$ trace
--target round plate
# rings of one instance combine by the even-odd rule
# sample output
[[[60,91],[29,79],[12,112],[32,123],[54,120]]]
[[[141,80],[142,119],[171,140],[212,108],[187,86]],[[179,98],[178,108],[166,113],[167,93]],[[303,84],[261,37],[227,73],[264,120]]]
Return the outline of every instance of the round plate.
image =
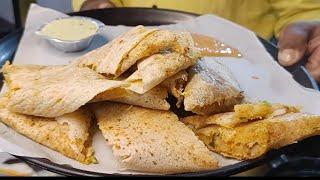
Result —
[[[69,15],[74,15],[85,16],[97,19],[108,25],[125,25],[129,26],[144,25],[160,25],[177,23],[188,20],[191,20],[198,16],[197,14],[187,13],[173,10],[142,8],[111,8],[109,9],[104,9],[94,10],[72,13]],[[284,152],[284,148],[277,150],[272,150],[262,157],[249,161],[245,161],[232,165],[223,167],[216,170],[203,172],[191,173],[175,174],[171,176],[228,176],[248,170],[258,166],[278,156]],[[31,164],[52,172],[68,176],[78,175],[85,176],[121,176],[121,174],[110,174],[91,172],[73,168],[69,166],[54,163],[46,159],[15,156]],[[287,68],[301,85],[309,88],[318,89],[317,85],[313,78],[308,73],[308,72],[299,65],[299,66]],[[259,38],[264,45],[266,49],[274,58],[276,61],[277,53],[277,48],[266,40]]]
[[[191,176],[189,177],[198,176],[228,176],[236,174],[256,167],[264,163],[269,160],[279,156],[278,152],[272,151],[266,155],[257,159],[249,161],[242,161],[242,162],[220,168],[215,170],[209,171],[189,173],[174,174],[166,175],[158,175],[161,176]],[[19,156],[14,156],[30,164],[45,170],[59,174],[67,176],[152,176],[150,175],[138,175],[112,174],[100,173],[89,171],[82,170],[70,167],[69,165],[63,165],[54,163],[46,159],[25,157]]]
[[[101,21],[107,25],[119,25],[134,26],[141,25],[150,26],[154,26],[170,24],[178,23],[184,21],[191,20],[198,16],[197,14],[184,12],[173,10],[162,9],[148,8],[109,8],[107,9],[102,9],[85,11],[70,13],[72,16],[76,15],[85,16],[97,19]]]

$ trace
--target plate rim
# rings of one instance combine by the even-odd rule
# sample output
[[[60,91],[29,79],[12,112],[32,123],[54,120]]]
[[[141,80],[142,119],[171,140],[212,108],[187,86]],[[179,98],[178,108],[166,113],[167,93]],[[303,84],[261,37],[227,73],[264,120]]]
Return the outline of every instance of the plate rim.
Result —
[[[65,165],[61,164],[55,163],[45,158],[37,158],[21,156],[13,155],[13,156],[22,160],[32,165],[48,171],[62,175],[69,176],[109,176],[113,177],[118,176],[126,176],[149,177],[160,176],[158,177],[167,176],[172,176],[177,177],[181,176],[186,177],[209,176],[228,176],[243,172],[247,170],[251,169],[263,164],[266,161],[275,157],[279,154],[278,150],[272,150],[260,157],[255,159],[243,161],[230,165],[219,168],[212,170],[196,172],[191,172],[171,174],[147,175],[149,174],[132,174],[110,173],[104,173],[91,171],[83,170]]]
[[[277,155],[279,155],[280,150],[271,150],[264,155],[258,158],[252,160],[244,161],[239,162],[235,164],[226,166],[213,170],[201,172],[181,173],[177,174],[157,175],[158,176],[228,176],[248,170],[256,167],[275,157]],[[35,158],[22,156],[12,155],[30,164],[45,170],[56,173],[61,175],[70,176],[139,176],[145,176],[149,177],[156,175],[123,174],[119,174],[101,173],[92,171],[88,171],[66,166],[56,163],[44,158]],[[128,7],[123,8],[110,8],[95,10],[91,10],[79,12],[69,13],[69,15],[81,15],[81,13],[87,13],[91,11],[98,11],[109,10],[111,11],[115,9],[119,11],[122,10],[145,10],[149,11],[154,10],[161,12],[165,12],[183,14],[189,15],[195,17],[200,16],[198,14],[176,10],[159,8],[144,8]]]
[[[177,13],[183,15],[189,15],[191,17],[196,17],[201,15],[196,13],[184,11],[172,9],[161,8],[157,8],[139,7],[122,7],[120,8],[106,8],[90,10],[81,11],[68,13],[68,15],[74,16],[75,15],[82,14],[90,12],[107,11],[115,11],[130,10],[134,11],[135,10],[139,10],[155,12],[155,11],[162,12],[166,12]]]

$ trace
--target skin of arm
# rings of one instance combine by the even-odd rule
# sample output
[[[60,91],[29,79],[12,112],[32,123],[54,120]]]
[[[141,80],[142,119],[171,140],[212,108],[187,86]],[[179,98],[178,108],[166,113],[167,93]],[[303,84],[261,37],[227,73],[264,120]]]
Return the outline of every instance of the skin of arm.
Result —
[[[90,10],[95,9],[110,8],[114,8],[115,7],[114,3],[110,2],[112,1],[106,0],[86,0],[82,5],[80,9],[80,11]]]
[[[308,61],[306,65],[307,69],[318,82],[320,82],[320,12],[320,5],[319,1],[315,0],[270,0],[272,7],[278,18],[275,28],[275,34],[278,38],[278,46],[280,51],[278,55],[279,63],[284,66],[290,66],[298,62],[304,56],[308,56]]]

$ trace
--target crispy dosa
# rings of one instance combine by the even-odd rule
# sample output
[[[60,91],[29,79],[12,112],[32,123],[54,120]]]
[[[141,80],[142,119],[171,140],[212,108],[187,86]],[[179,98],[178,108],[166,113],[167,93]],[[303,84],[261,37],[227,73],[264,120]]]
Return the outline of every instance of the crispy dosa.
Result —
[[[170,106],[170,105],[166,100],[167,96],[168,98],[168,93],[166,87],[157,86],[143,94],[139,94],[132,91],[123,89],[125,92],[122,93],[116,92],[116,95],[122,94],[122,96],[121,97],[113,98],[112,97],[113,92],[111,92],[107,91],[106,93],[102,93],[95,97],[91,102],[98,102],[105,101],[109,100],[109,101],[125,103],[126,104],[139,106],[153,109],[164,110],[169,110]]]
[[[162,110],[169,110],[170,106],[166,99],[168,98],[168,93],[174,96],[177,100],[177,106],[178,108],[183,101],[183,95],[182,95],[188,76],[187,72],[184,70],[170,77],[162,82],[162,83],[143,94],[139,94],[129,90],[116,88],[113,92],[112,90],[106,91],[106,93],[101,93],[94,98],[91,102],[111,101],[115,102],[119,102],[131,105],[134,105],[153,109]]]
[[[235,105],[234,112],[229,112],[223,113],[207,116],[196,115],[185,118],[186,123],[194,130],[195,130],[211,125],[217,125],[228,128],[232,128],[246,122],[264,119],[267,118],[271,118],[289,113],[295,113],[300,112],[300,108],[298,107],[280,104],[271,104],[262,102],[262,103],[243,104]]]
[[[88,53],[76,60],[79,64],[78,65],[82,67],[88,67],[94,70],[99,73],[107,75],[116,76],[116,77],[122,74],[126,69],[120,66],[127,57],[129,52],[141,41],[147,36],[153,32],[158,30],[156,29],[148,29],[142,26],[137,26],[120,36],[116,38],[109,43],[99,48]],[[139,59],[129,59],[130,62],[126,62],[127,66],[133,65]]]
[[[243,96],[239,86],[229,69],[222,64],[216,61],[212,61],[210,67],[206,65],[206,63],[202,61],[198,61],[197,65],[189,69],[189,81],[186,86],[184,93],[184,106],[186,111],[191,111],[197,114],[203,115],[207,115],[224,112],[232,111],[235,104],[239,104],[243,100]]]
[[[182,102],[183,104],[183,92],[187,82],[188,77],[188,73],[184,70],[176,74],[163,81],[160,85],[161,86],[165,87],[171,95],[173,95],[177,100],[176,106],[179,108],[181,104]]]
[[[13,112],[44,117],[56,117],[76,110],[100,93],[122,87],[126,83],[118,81],[108,80],[103,76],[88,68],[82,68],[74,66],[49,66],[27,65],[10,65],[7,63],[2,70],[4,74],[5,80],[8,85],[9,89],[8,93],[5,95],[9,98],[8,105],[8,109]]]
[[[168,53],[166,54],[156,54],[149,57],[145,59],[138,63],[136,71],[130,76],[125,80],[130,83],[129,89],[140,94],[142,94],[148,91],[159,84],[166,79],[174,75],[180,71],[185,69],[195,64],[198,59],[192,59],[180,54],[176,53]]]
[[[77,59],[79,66],[85,66],[93,69],[99,73],[107,75],[109,77],[116,78],[122,74],[132,66],[139,60],[164,51],[171,51],[188,56],[192,59],[198,58],[199,54],[197,50],[195,49],[193,40],[190,33],[184,32],[176,32],[165,30],[152,29],[148,29],[142,26],[137,26],[109,43],[95,50],[90,52],[83,56]]]
[[[115,89],[115,91],[110,90],[105,93],[101,93],[94,98],[91,102],[111,101],[115,102],[119,102],[131,105],[134,105],[153,109],[162,110],[169,110],[170,106],[166,99],[168,98],[168,93],[174,96],[177,100],[177,106],[178,108],[183,101],[183,95],[182,95],[188,76],[187,72],[184,70],[170,77],[162,82],[162,83],[143,94],[139,94],[134,92],[130,90],[122,89]]]
[[[296,112],[297,109],[293,108],[286,108],[285,112],[283,107],[268,114],[271,116],[261,119],[256,119],[256,120],[243,123],[238,123],[239,119],[237,119],[234,112],[213,115],[209,117],[196,115],[184,118],[183,122],[191,128],[196,134],[207,146],[211,150],[215,152],[220,153],[226,156],[242,160],[253,159],[265,154],[268,150],[282,147],[296,142],[305,138],[320,134],[320,116],[312,115],[306,113]]]
[[[174,113],[167,111],[160,111],[116,103],[100,103],[93,106],[99,127],[107,141],[113,148],[113,152],[119,160],[124,168],[131,170],[146,172],[163,173],[169,173],[190,172],[204,170],[214,169],[218,167],[217,162],[213,157],[205,146],[194,134],[191,130],[178,120],[178,118]]]
[[[14,129],[21,134],[24,135],[38,143],[39,143],[49,148],[59,152],[68,157],[76,160],[80,162],[85,164],[96,163],[92,146],[92,142],[91,125],[92,116],[85,108],[81,108],[74,112],[60,116],[56,118],[48,118],[25,115],[11,112],[5,107],[0,107],[0,121]]]
[[[155,54],[167,51],[171,52],[175,52],[186,56],[192,59],[197,59],[199,56],[199,52],[195,49],[193,41],[190,33],[186,32],[175,32],[167,30],[158,30],[150,34],[133,48],[128,54],[128,56],[124,59],[119,71],[116,75],[117,76],[121,74],[130,68],[134,64],[139,60],[143,59],[152,55]]]
[[[234,123],[240,123],[247,122],[251,120],[255,120],[260,119],[269,118],[281,115],[292,112],[294,113],[296,112],[300,112],[300,107],[281,104],[271,104],[266,102],[263,102],[259,103],[250,103],[235,105],[234,108],[235,113],[235,117],[234,119],[238,121]]]

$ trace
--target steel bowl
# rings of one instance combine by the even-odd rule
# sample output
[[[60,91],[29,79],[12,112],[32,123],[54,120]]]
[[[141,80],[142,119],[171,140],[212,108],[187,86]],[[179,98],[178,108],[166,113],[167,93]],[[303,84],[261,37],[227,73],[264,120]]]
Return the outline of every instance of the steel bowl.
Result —
[[[58,49],[65,52],[74,52],[83,50],[87,48],[91,44],[92,40],[95,36],[101,32],[101,31],[105,26],[105,24],[93,18],[86,17],[80,16],[71,16],[73,17],[69,17],[59,18],[54,20],[43,25],[39,28],[37,30],[35,33],[37,35],[47,40],[51,44]],[[90,21],[97,26],[97,30],[96,33],[92,34],[92,35],[82,39],[73,41],[68,40],[64,40],[56,38],[51,37],[43,34],[41,32],[44,27],[50,23],[57,20],[63,19],[67,19],[70,18],[85,19]]]

